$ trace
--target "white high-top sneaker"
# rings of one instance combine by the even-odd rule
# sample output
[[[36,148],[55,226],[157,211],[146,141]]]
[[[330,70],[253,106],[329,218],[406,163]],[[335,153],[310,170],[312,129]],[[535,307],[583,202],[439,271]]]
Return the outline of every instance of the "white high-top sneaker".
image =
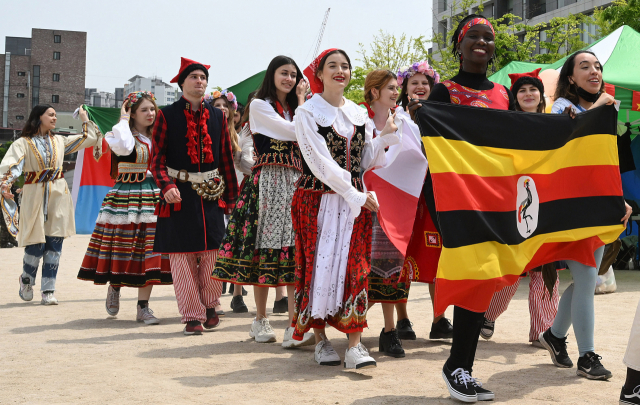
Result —
[[[368,351],[362,343],[357,343],[359,344],[347,350],[345,356],[344,367],[348,369],[360,369],[373,367],[377,367],[376,361],[371,357],[369,355]]]
[[[143,322],[147,325],[156,325],[160,323],[159,319],[154,316],[152,310],[147,306],[143,308],[139,305],[137,305],[137,316],[136,318],[137,322]]]
[[[249,335],[257,342],[261,343],[274,342],[276,341],[276,336],[274,331],[270,325],[268,318],[263,318],[259,320],[254,319],[252,323]]]
[[[19,278],[19,282],[20,286],[19,293],[20,298],[25,301],[31,301],[33,298],[33,289],[29,282],[25,283],[24,282],[22,275],[20,275]]]
[[[42,293],[42,297],[41,304],[44,305],[58,305],[58,301],[55,297],[53,292],[44,292]]]

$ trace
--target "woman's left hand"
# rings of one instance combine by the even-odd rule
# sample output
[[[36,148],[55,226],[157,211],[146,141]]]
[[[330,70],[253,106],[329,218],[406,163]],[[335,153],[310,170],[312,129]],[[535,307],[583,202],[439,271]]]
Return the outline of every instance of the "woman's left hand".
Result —
[[[626,213],[624,217],[622,218],[621,223],[622,221],[626,229],[628,221],[632,213],[632,207],[625,202]]]

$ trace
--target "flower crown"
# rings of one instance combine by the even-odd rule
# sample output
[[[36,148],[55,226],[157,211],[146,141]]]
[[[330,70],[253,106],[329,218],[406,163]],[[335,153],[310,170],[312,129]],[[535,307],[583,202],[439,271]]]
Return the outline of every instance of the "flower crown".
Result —
[[[137,91],[132,93],[131,93],[125,98],[124,102],[129,101],[129,105],[132,106],[142,99],[144,95],[150,97],[153,101],[157,101],[153,93],[148,91]]]
[[[420,73],[432,77],[434,80],[434,84],[439,83],[440,75],[429,65],[427,61],[423,61],[419,62],[416,62],[409,66],[401,67],[397,74],[397,81],[399,86],[402,86],[404,80],[409,78],[416,74],[416,73]]]
[[[205,100],[209,102],[213,102],[214,100],[224,96],[227,100],[228,102],[232,104],[235,110],[237,110],[238,106],[237,99],[235,95],[231,92],[226,89],[221,92],[217,90],[212,92],[211,94],[208,94],[204,96]]]

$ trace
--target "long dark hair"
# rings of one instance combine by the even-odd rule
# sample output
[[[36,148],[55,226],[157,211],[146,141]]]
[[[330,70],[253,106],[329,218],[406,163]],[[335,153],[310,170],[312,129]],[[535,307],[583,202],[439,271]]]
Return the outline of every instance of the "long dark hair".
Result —
[[[258,91],[259,90],[256,90],[248,94],[247,104],[244,108],[244,111],[241,120],[241,126],[244,126],[245,123],[249,121],[250,107],[251,102],[255,97]]]
[[[47,110],[51,108],[55,110],[51,105],[45,104],[39,104],[34,107],[31,112],[26,123],[21,132],[21,137],[26,137],[30,138],[37,134],[39,130],[41,123],[40,117],[45,114]]]
[[[466,17],[460,21],[452,37],[451,41],[453,45],[452,52],[454,56],[460,60],[460,68],[462,68],[462,54],[457,51],[458,37],[463,26],[470,20],[476,18],[487,18],[480,14],[471,14]],[[495,57],[495,48],[494,53],[490,59],[489,64]]]
[[[554,97],[554,101],[561,97],[567,99],[575,105],[579,104],[579,97],[577,93],[577,85],[570,83],[568,77],[573,75],[573,73],[575,66],[575,59],[578,54],[588,53],[597,58],[597,57],[593,52],[586,50],[582,50],[574,53],[567,59],[562,67],[558,78],[556,90]],[[602,80],[600,91],[601,93],[605,91],[605,84]],[[600,64],[602,72],[602,64],[598,61]]]
[[[295,85],[287,95],[286,100],[292,112],[298,107],[298,99],[296,93],[296,89],[298,84],[303,77],[303,73],[293,59],[286,56],[280,55],[273,58],[267,69],[262,83],[255,96],[255,98],[263,100],[269,99],[274,103],[278,100],[277,95],[275,81],[275,73],[278,68],[284,65],[290,64],[294,66],[297,72]]]

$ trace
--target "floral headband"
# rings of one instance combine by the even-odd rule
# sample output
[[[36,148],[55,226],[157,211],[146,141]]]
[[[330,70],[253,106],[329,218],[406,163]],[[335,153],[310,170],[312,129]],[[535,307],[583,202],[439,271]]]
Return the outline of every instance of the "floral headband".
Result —
[[[130,106],[132,106],[142,99],[144,97],[142,96],[147,96],[153,100],[153,101],[157,101],[153,93],[148,91],[137,91],[132,93],[131,93],[125,98],[124,102],[128,101]]]
[[[440,76],[428,63],[427,61],[423,61],[419,62],[416,62],[409,66],[401,67],[397,74],[397,81],[399,86],[402,86],[404,80],[409,78],[416,74],[416,73],[420,73],[432,77],[434,80],[434,84],[439,83]]]
[[[216,90],[217,91],[214,91],[210,94],[205,95],[204,97],[206,101],[210,102],[214,101],[214,100],[224,96],[227,100],[228,102],[232,104],[235,110],[237,110],[238,106],[237,99],[235,95],[231,92],[226,89],[221,92]]]
[[[486,25],[490,27],[493,34],[495,37],[495,32],[493,26],[487,19],[479,17],[478,18],[474,18],[466,23],[465,24],[461,29],[459,34],[458,37],[458,43],[461,42],[464,37],[469,29],[473,26],[478,25]]]

